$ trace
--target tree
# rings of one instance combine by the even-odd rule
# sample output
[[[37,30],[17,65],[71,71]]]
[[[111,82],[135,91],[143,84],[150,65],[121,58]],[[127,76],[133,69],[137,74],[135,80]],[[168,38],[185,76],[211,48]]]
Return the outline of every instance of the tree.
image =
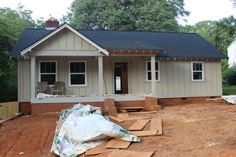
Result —
[[[193,26],[183,26],[181,29],[181,31],[186,32],[193,32],[197,33],[213,45],[217,48],[223,52],[227,55],[227,49],[236,36],[236,20],[233,16],[229,16],[231,17],[224,18],[220,20],[216,21],[205,21],[199,22]],[[226,84],[229,79],[226,78],[232,76],[229,74],[234,74],[231,69],[229,72],[228,67],[228,63],[226,59],[225,59],[221,61],[222,73],[223,79]]]
[[[236,66],[234,66],[226,70],[223,80],[224,80],[224,84],[227,85],[236,85]]]
[[[177,18],[183,18],[190,13],[184,10],[184,4],[183,0],[151,0],[147,1],[141,0],[75,0],[71,6],[71,12],[66,15],[63,19],[75,27],[82,29],[98,29],[121,30],[128,30],[167,31],[177,31],[178,27]]]
[[[25,10],[23,6],[19,5],[18,10],[12,10],[8,8],[0,8],[0,90],[0,101],[12,100],[16,100],[17,96],[17,71],[16,60],[10,58],[10,52],[23,29],[27,27],[33,27],[35,26],[34,22],[31,17],[31,11],[27,10]]]

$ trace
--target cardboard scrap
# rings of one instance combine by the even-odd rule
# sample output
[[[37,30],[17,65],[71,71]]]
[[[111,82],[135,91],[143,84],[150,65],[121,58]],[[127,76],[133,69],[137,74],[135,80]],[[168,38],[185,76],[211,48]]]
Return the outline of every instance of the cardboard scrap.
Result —
[[[121,119],[125,119],[124,120],[129,118],[129,114],[127,113],[120,113],[122,114],[117,114],[117,117]]]
[[[132,142],[119,140],[115,139],[113,139],[109,141],[105,146],[107,148],[119,148],[117,149],[121,148],[119,149],[124,149],[128,148],[131,143]]]
[[[94,148],[88,150],[88,152],[87,150],[85,154],[88,156],[91,155],[95,155],[107,152],[110,152],[112,150],[106,149],[105,145],[106,147],[107,142],[104,143]]]
[[[139,120],[134,123],[134,124],[129,127],[129,130],[142,130],[150,120],[151,119],[147,119],[145,120]]]
[[[149,136],[153,136],[157,135],[158,131],[157,128],[156,130],[152,130],[142,131],[131,131],[131,133],[139,137]]]
[[[160,118],[154,118],[156,119],[151,119],[150,126],[150,130],[158,130],[157,135],[162,135],[163,134],[162,125],[162,119]]]
[[[111,152],[107,157],[150,157],[152,156],[154,152],[139,152],[135,151],[119,150],[115,150]]]
[[[113,116],[108,116],[109,118],[120,123],[121,122],[125,121],[124,120]]]
[[[134,117],[130,117],[124,120],[124,121],[135,120],[149,119],[150,119],[150,116],[132,116]]]

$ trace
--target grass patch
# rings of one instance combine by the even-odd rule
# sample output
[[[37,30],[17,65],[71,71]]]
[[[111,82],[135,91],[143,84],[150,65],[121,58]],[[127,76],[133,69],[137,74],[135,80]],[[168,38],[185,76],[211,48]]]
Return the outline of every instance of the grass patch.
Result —
[[[236,94],[236,85],[231,85],[233,86],[223,86],[223,95],[225,95]]]

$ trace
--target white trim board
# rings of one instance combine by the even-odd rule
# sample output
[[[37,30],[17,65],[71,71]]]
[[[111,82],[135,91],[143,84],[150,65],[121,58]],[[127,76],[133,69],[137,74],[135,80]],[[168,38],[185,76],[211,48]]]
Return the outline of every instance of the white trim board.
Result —
[[[26,56],[27,53],[31,52],[33,48],[37,46],[43,42],[56,34],[62,30],[66,28],[73,32],[73,33],[77,35],[87,42],[93,46],[98,49],[98,51],[103,53],[104,54],[108,56],[109,54],[109,52],[98,45],[86,37],[75,29],[68,24],[66,23],[63,24],[56,29],[51,32],[47,35],[31,45],[20,52],[22,56]]]
[[[32,54],[32,56],[57,56],[61,57],[66,56],[103,56],[100,52],[96,51],[89,51],[81,50],[71,51],[65,50],[67,51],[63,50],[59,50],[55,51],[34,51]]]
[[[45,98],[41,99],[35,98],[31,99],[31,103],[62,103],[79,102],[102,102],[107,98],[112,98],[116,101],[131,101],[144,100],[145,98],[145,96],[127,95],[126,96],[120,95],[115,95],[107,97],[101,96],[93,96],[81,97],[77,96],[73,97],[62,97],[64,96],[59,97]]]

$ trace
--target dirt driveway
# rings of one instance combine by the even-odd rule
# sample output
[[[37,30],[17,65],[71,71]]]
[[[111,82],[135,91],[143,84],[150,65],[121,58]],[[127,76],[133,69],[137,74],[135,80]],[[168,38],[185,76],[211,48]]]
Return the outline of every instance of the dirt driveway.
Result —
[[[141,143],[135,143],[131,144],[128,150],[149,151],[155,151],[154,157],[236,157],[236,106],[230,106],[223,104],[197,104],[195,105],[188,105],[165,107],[159,112],[150,114],[151,117],[161,117],[163,120],[163,127],[164,135],[162,136],[143,137]],[[0,129],[0,156],[3,157],[21,156],[28,157],[45,157],[54,156],[49,152],[54,134],[55,124],[58,118],[57,114],[51,114],[33,115],[19,118],[10,121],[2,125]],[[130,126],[133,122],[125,122],[121,124],[125,127]],[[137,115],[132,113],[130,116]]]

